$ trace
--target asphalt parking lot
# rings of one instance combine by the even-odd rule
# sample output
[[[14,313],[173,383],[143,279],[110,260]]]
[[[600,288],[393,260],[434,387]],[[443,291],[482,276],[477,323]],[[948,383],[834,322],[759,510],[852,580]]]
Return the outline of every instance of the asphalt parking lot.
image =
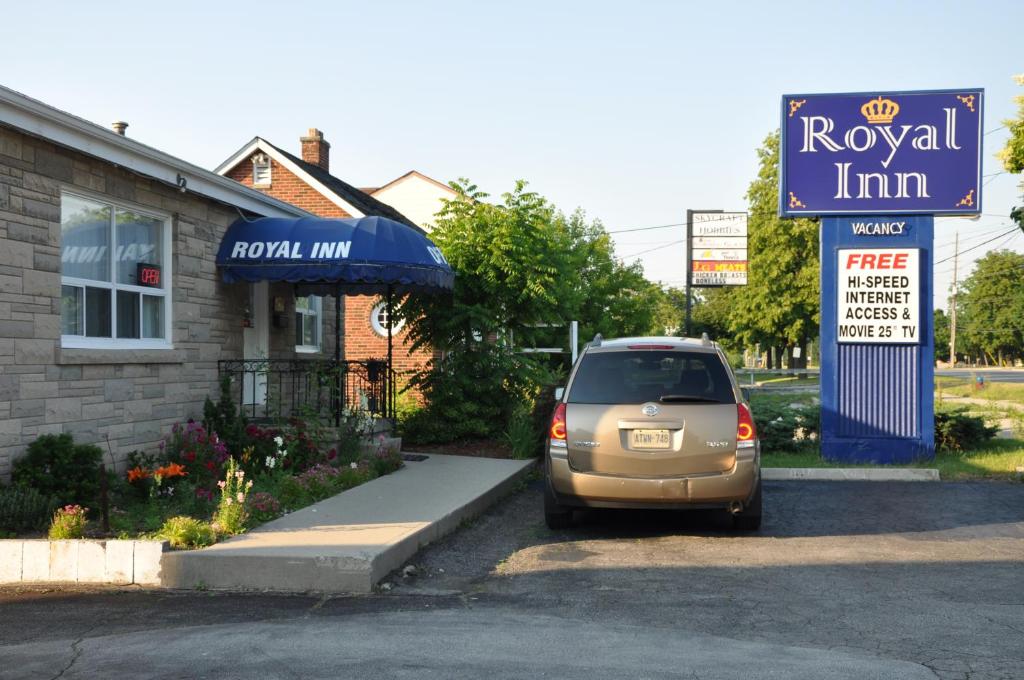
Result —
[[[774,482],[766,484],[766,518],[761,532],[734,534],[725,518],[713,513],[606,511],[586,513],[572,530],[551,532],[542,524],[540,482],[536,480],[479,519],[417,556],[407,574],[395,572],[381,593],[366,598],[91,591],[0,593],[0,677],[99,677],[603,677],[1024,678],[1024,483],[967,483]]]

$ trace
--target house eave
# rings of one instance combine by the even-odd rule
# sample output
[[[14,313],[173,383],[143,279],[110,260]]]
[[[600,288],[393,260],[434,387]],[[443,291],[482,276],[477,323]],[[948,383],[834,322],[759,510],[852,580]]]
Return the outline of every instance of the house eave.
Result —
[[[184,179],[186,192],[200,195],[257,214],[270,217],[308,216],[308,212],[149,146],[4,87],[0,85],[0,124],[4,125],[149,177],[172,186],[180,187],[180,178]]]

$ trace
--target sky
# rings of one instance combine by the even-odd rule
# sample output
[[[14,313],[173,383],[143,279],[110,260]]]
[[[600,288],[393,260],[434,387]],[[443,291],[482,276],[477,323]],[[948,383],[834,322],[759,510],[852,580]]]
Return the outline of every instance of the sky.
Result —
[[[97,123],[127,120],[129,136],[204,167],[214,168],[256,134],[297,154],[299,137],[310,127],[321,128],[331,145],[331,172],[356,186],[377,186],[413,169],[443,181],[466,177],[495,197],[522,179],[566,213],[579,207],[611,231],[681,223],[688,209],[746,210],[744,194],[757,169],[756,148],[779,125],[779,100],[784,93],[984,87],[986,91],[983,213],[979,219],[938,218],[936,225],[936,306],[947,306],[955,232],[965,250],[1009,229],[1009,209],[1022,203],[1019,177],[1005,174],[994,155],[1008,137],[1001,124],[1017,110],[1012,98],[1024,92],[1011,78],[1024,70],[1024,51],[1020,46],[1024,2],[992,2],[620,2],[446,2],[231,2],[93,2],[14,3],[4,8],[0,37],[0,84]],[[617,251],[627,262],[640,261],[648,278],[681,287],[685,274],[684,226],[614,234]],[[960,259],[961,278],[976,256],[997,245],[1024,252],[1021,234],[965,252]]]

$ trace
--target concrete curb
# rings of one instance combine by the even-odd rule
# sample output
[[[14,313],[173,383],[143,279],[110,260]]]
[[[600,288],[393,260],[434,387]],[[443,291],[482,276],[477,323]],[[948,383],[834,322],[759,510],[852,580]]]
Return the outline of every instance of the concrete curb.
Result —
[[[169,545],[164,541],[140,540],[88,540],[5,539],[0,541],[0,584],[31,583],[92,583],[152,585],[160,585],[161,558]]]
[[[941,481],[938,469],[914,468],[761,468],[762,478],[767,481],[785,481],[796,480],[819,481],[867,481],[934,482]]]
[[[371,593],[378,582],[411,558],[422,546],[441,538],[509,493],[536,465],[537,461],[501,461],[496,470],[482,459],[427,454],[436,472],[423,476],[418,474],[428,463],[414,462],[407,468],[359,486],[267,524],[251,532],[201,550],[168,552],[163,556],[161,582],[164,587],[186,589],[200,586],[212,590],[351,593]],[[491,469],[485,476],[474,476],[467,467]]]

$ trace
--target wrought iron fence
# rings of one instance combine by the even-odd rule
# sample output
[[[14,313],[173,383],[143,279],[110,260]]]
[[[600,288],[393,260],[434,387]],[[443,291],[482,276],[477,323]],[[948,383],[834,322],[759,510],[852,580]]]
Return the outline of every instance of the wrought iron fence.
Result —
[[[220,360],[218,367],[221,376],[231,375],[233,393],[237,395],[240,409],[249,418],[280,418],[312,413],[334,420],[338,426],[343,418],[354,415],[393,418],[395,411],[395,379],[385,360],[336,361],[332,360],[287,360],[260,359],[256,360]]]

